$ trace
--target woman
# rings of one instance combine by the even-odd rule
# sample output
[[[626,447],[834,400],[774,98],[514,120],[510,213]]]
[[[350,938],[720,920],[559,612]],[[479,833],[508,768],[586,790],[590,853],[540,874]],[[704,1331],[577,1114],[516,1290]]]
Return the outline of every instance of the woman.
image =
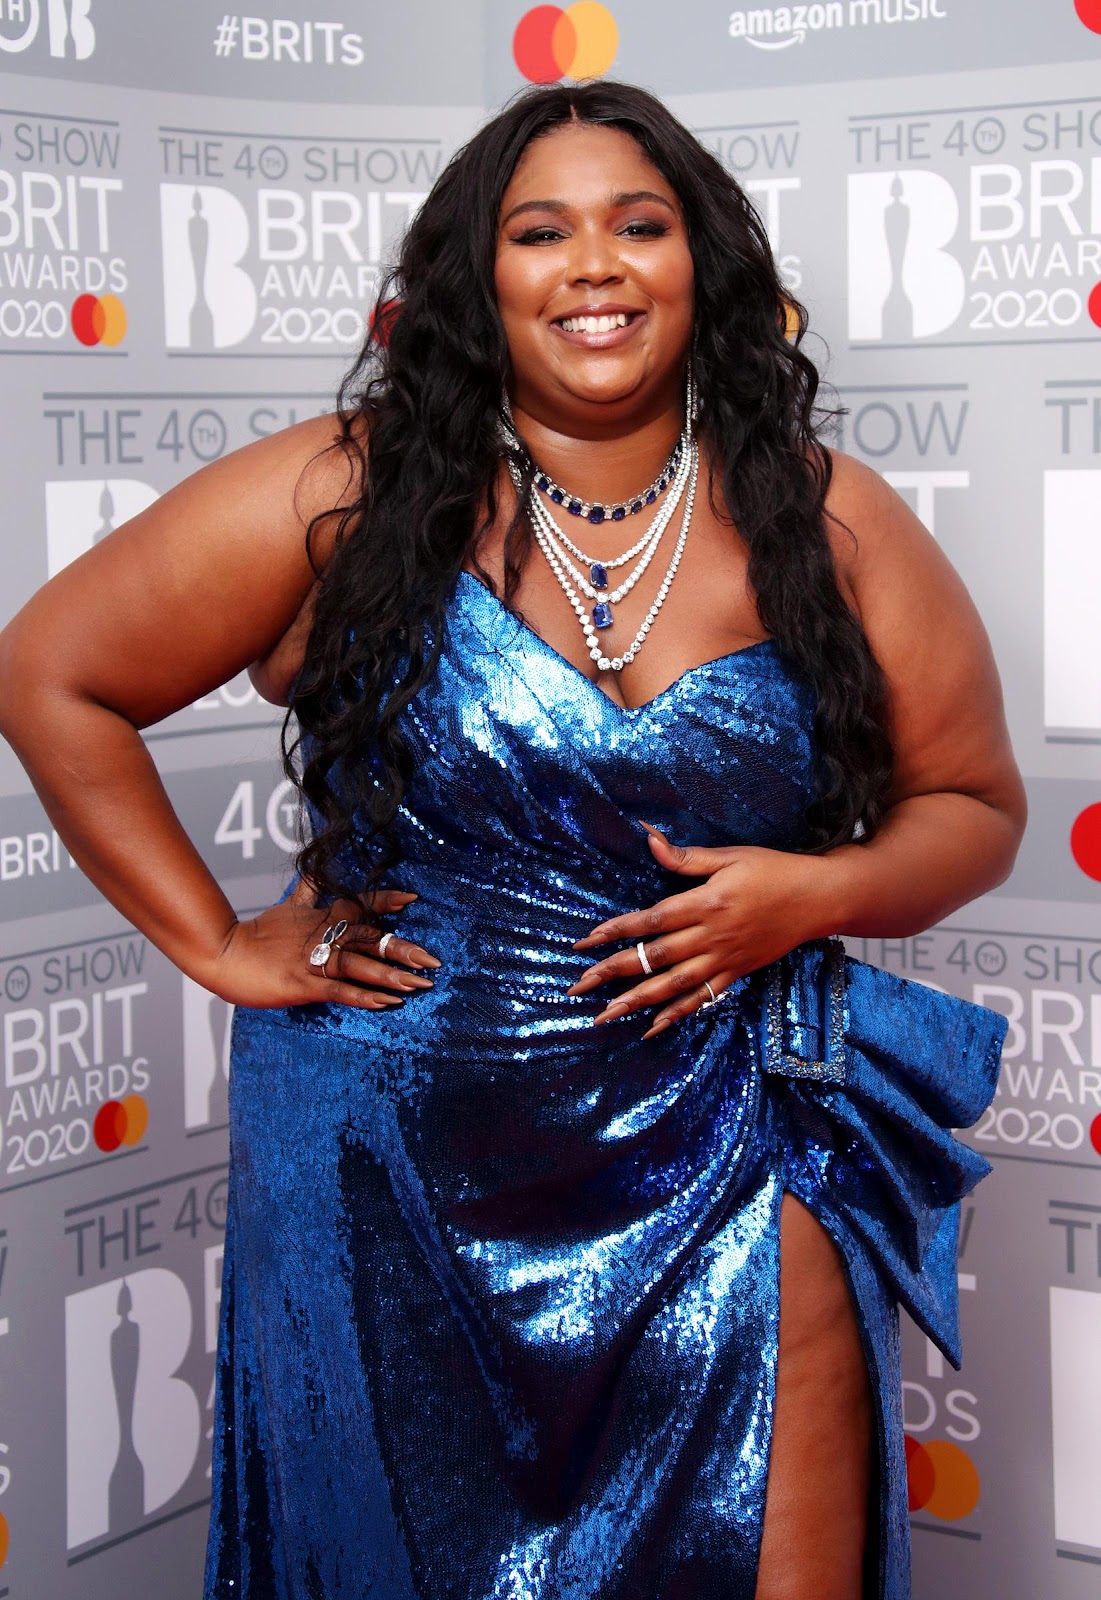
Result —
[[[986,1166],[950,1136],[991,1094],[1003,1026],[992,1014],[845,960],[828,934],[900,936],[923,928],[1007,875],[1025,814],[989,648],[963,587],[905,505],[870,471],[819,444],[812,421],[816,381],[758,221],[736,184],[653,97],[621,85],[532,90],[488,124],[450,164],[413,222],[340,416],[294,428],[204,469],[52,581],[3,635],[4,725],[70,850],[112,901],[189,975],[235,1004],[231,1178],[207,1597],[376,1596],[381,1600],[669,1600],[892,1597],[909,1591],[895,1314],[901,1300],[954,1358],[955,1203]],[[176,821],[137,732],[244,668],[302,727],[301,782],[314,829],[289,896],[256,918],[239,921]]]

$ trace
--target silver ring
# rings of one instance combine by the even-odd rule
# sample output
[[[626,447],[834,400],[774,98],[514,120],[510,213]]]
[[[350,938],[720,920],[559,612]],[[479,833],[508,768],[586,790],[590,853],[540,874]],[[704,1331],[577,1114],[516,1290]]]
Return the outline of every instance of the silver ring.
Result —
[[[388,931],[379,939],[377,950],[378,959],[383,959],[388,945],[394,936],[393,933]]]
[[[709,981],[706,978],[702,980],[703,985],[707,990],[710,998],[706,1001],[701,1003],[699,1009],[707,1009],[716,1004],[719,998],[715,993]]]
[[[324,969],[331,955],[335,945],[335,941],[346,931],[348,924],[346,920],[342,920],[337,923],[326,928],[319,942],[314,946],[309,955],[309,964],[314,967]]]
[[[653,969],[647,956],[643,941],[639,940],[636,945],[636,952],[638,955],[642,970],[647,975],[652,975]]]

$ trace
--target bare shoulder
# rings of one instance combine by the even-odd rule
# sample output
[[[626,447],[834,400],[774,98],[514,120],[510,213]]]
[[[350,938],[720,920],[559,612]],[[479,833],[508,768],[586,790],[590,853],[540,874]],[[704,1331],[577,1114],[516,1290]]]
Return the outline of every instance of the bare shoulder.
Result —
[[[3,656],[25,672],[53,676],[70,692],[105,704],[144,728],[270,654],[299,623],[330,550],[336,522],[324,514],[358,499],[358,451],[342,447],[340,419],[330,416],[308,420],[237,450],[188,477],[54,576],[4,629]],[[318,517],[312,562],[307,553],[307,528]]]
[[[310,580],[302,591],[297,611],[284,631],[248,665],[249,676],[259,694],[274,704],[288,705],[294,680],[302,664],[313,619],[318,587],[331,559],[340,525],[340,514],[362,495],[367,433],[359,420],[353,421],[349,440],[336,416],[325,416],[289,429],[278,437],[295,477],[293,530],[305,553],[307,532],[309,537]]]
[[[832,478],[826,502],[839,573],[847,585],[870,646],[885,676],[896,765],[893,799],[934,790],[955,790],[984,797],[1007,796],[1017,805],[1019,786],[1006,729],[998,674],[985,628],[964,584],[947,557],[905,499],[875,471],[840,451],[831,451]]]
[[[838,572],[866,625],[879,613],[911,609],[916,622],[926,607],[950,607],[962,597],[962,585],[951,564],[908,502],[877,471],[844,452],[830,449],[831,479],[826,499],[827,528]]]
[[[827,449],[831,473],[826,499],[827,528],[836,559],[846,573],[853,575],[877,555],[885,541],[914,536],[916,530],[923,530],[898,492],[873,468],[840,450]]]
[[[362,480],[359,451],[344,439],[339,418],[332,413],[300,422],[246,446],[180,485],[172,494],[207,497],[220,494],[232,505],[240,497],[266,513],[264,520],[274,537],[291,535],[297,540],[315,520],[358,499]],[[317,526],[314,554],[323,566],[331,552],[333,529]]]
[[[298,465],[298,475],[295,490],[295,508],[299,523],[307,527],[313,520],[344,509],[359,499],[363,488],[363,467],[366,447],[364,430],[358,420],[353,421],[350,440],[344,435],[338,416],[326,415],[285,430],[282,436]],[[335,521],[317,525],[313,554],[320,567],[324,567],[331,555],[336,531]]]

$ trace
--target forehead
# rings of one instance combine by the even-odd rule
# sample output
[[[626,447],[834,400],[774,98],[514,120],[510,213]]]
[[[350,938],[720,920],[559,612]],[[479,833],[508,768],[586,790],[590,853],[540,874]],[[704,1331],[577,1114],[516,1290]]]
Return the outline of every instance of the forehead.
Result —
[[[676,206],[677,194],[631,135],[620,129],[580,123],[565,123],[531,141],[520,158],[502,200],[502,211],[529,198],[555,199],[572,205],[606,202],[613,194],[646,188],[664,196]]]

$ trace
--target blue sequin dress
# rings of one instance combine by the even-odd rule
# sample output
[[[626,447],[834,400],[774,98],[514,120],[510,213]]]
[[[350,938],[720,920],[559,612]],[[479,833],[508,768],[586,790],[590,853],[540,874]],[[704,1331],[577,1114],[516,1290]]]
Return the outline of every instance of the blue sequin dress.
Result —
[[[686,887],[656,866],[638,819],[661,825],[677,843],[798,846],[814,768],[811,697],[768,640],[692,670],[641,708],[621,709],[464,572],[453,595],[440,670],[404,715],[416,765],[400,818],[401,886],[419,893],[400,930],[443,958],[433,988],[384,1013],[322,1005],[236,1012],[231,1077],[231,1178],[220,1336],[206,1600],[752,1600],[764,1509],[777,1351],[780,1198],[789,1189],[821,1220],[846,1260],[877,1400],[879,1517],[875,1529],[879,1600],[901,1600],[910,1592],[897,1321],[899,1302],[957,1363],[957,1203],[988,1168],[948,1130],[972,1123],[992,1094],[1005,1022],[993,1013],[848,959],[836,942],[808,943],[651,1042],[645,1016],[591,1027],[603,1000],[564,992],[591,960],[571,944],[599,921]]]

